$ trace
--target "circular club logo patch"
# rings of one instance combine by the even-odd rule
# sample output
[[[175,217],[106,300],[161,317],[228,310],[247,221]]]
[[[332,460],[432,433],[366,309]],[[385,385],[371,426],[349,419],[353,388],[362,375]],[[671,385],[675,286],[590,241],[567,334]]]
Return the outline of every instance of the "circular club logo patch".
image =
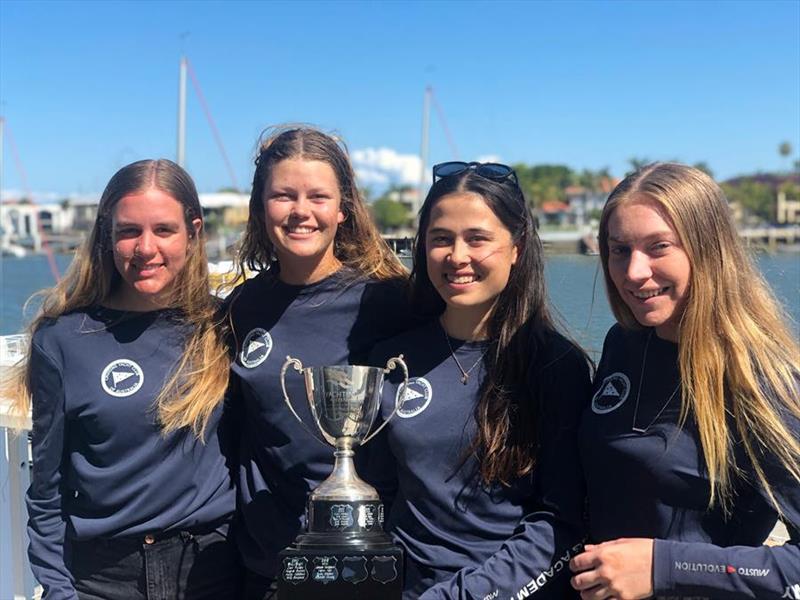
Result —
[[[269,355],[273,346],[273,342],[269,332],[261,328],[256,328],[249,332],[244,341],[240,355],[241,364],[248,368],[254,368],[263,363]]]
[[[104,390],[109,394],[116,397],[124,397],[132,395],[140,389],[144,380],[143,372],[140,366],[134,361],[125,359],[120,359],[112,362],[106,366],[101,375],[101,384]]]
[[[398,416],[404,418],[410,418],[419,414],[425,410],[431,402],[432,396],[432,385],[424,378],[421,377],[409,379],[408,384],[405,388],[401,385],[398,389],[395,400],[400,402],[400,406],[397,412]],[[401,398],[399,398],[402,390],[406,391]]]
[[[592,411],[598,414],[604,414],[613,411],[623,404],[627,398],[630,392],[630,379],[623,373],[616,372],[610,375],[605,378],[592,399]]]

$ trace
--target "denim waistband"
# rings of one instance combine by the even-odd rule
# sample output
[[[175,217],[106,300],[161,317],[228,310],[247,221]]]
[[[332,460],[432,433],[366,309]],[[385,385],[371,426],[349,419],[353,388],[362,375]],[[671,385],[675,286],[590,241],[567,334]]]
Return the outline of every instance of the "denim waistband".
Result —
[[[170,540],[180,539],[184,541],[190,540],[195,536],[205,535],[216,532],[227,537],[232,524],[232,517],[228,516],[224,518],[211,523],[197,525],[189,527],[176,529],[147,531],[133,535],[105,536],[83,539],[69,539],[70,543],[77,546],[85,544],[101,543],[106,544],[118,544],[122,545],[131,544],[153,544]]]

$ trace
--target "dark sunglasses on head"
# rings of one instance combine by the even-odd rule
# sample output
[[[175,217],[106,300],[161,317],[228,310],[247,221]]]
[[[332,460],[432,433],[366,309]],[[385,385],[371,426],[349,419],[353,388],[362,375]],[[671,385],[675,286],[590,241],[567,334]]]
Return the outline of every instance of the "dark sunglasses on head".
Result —
[[[511,167],[498,163],[486,163],[455,161],[451,161],[438,164],[433,166],[433,182],[435,183],[438,179],[458,175],[468,170],[474,170],[477,175],[495,181],[502,181],[508,178],[512,178],[515,183],[519,183],[515,172]]]

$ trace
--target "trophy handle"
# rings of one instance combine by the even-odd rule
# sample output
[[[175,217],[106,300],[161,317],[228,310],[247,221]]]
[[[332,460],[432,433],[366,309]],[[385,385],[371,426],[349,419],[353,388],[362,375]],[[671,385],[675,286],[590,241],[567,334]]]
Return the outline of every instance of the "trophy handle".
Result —
[[[404,381],[396,397],[395,405],[393,410],[389,417],[374,431],[361,442],[362,445],[370,440],[378,434],[389,422],[396,414],[402,404],[409,378],[408,368],[401,354],[396,357],[390,358],[383,373],[387,374],[393,370],[399,365],[404,373]]]
[[[327,445],[327,443],[319,438],[315,433],[302,419],[295,410],[289,398],[285,383],[285,375],[291,365],[298,373],[302,373],[303,367],[302,362],[298,359],[287,356],[286,360],[283,365],[280,372],[280,381],[285,403],[293,415],[308,433],[317,440]]]

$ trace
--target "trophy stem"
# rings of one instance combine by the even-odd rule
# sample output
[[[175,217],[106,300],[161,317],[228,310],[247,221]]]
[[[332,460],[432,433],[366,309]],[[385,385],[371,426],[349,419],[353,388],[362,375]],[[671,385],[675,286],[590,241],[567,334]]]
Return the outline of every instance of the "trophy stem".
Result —
[[[318,486],[310,495],[310,501],[342,501],[349,502],[358,500],[365,501],[379,501],[380,498],[375,488],[360,479],[356,472],[353,460],[354,452],[353,448],[354,440],[351,436],[336,438],[334,455],[335,459],[334,467],[331,475]]]

